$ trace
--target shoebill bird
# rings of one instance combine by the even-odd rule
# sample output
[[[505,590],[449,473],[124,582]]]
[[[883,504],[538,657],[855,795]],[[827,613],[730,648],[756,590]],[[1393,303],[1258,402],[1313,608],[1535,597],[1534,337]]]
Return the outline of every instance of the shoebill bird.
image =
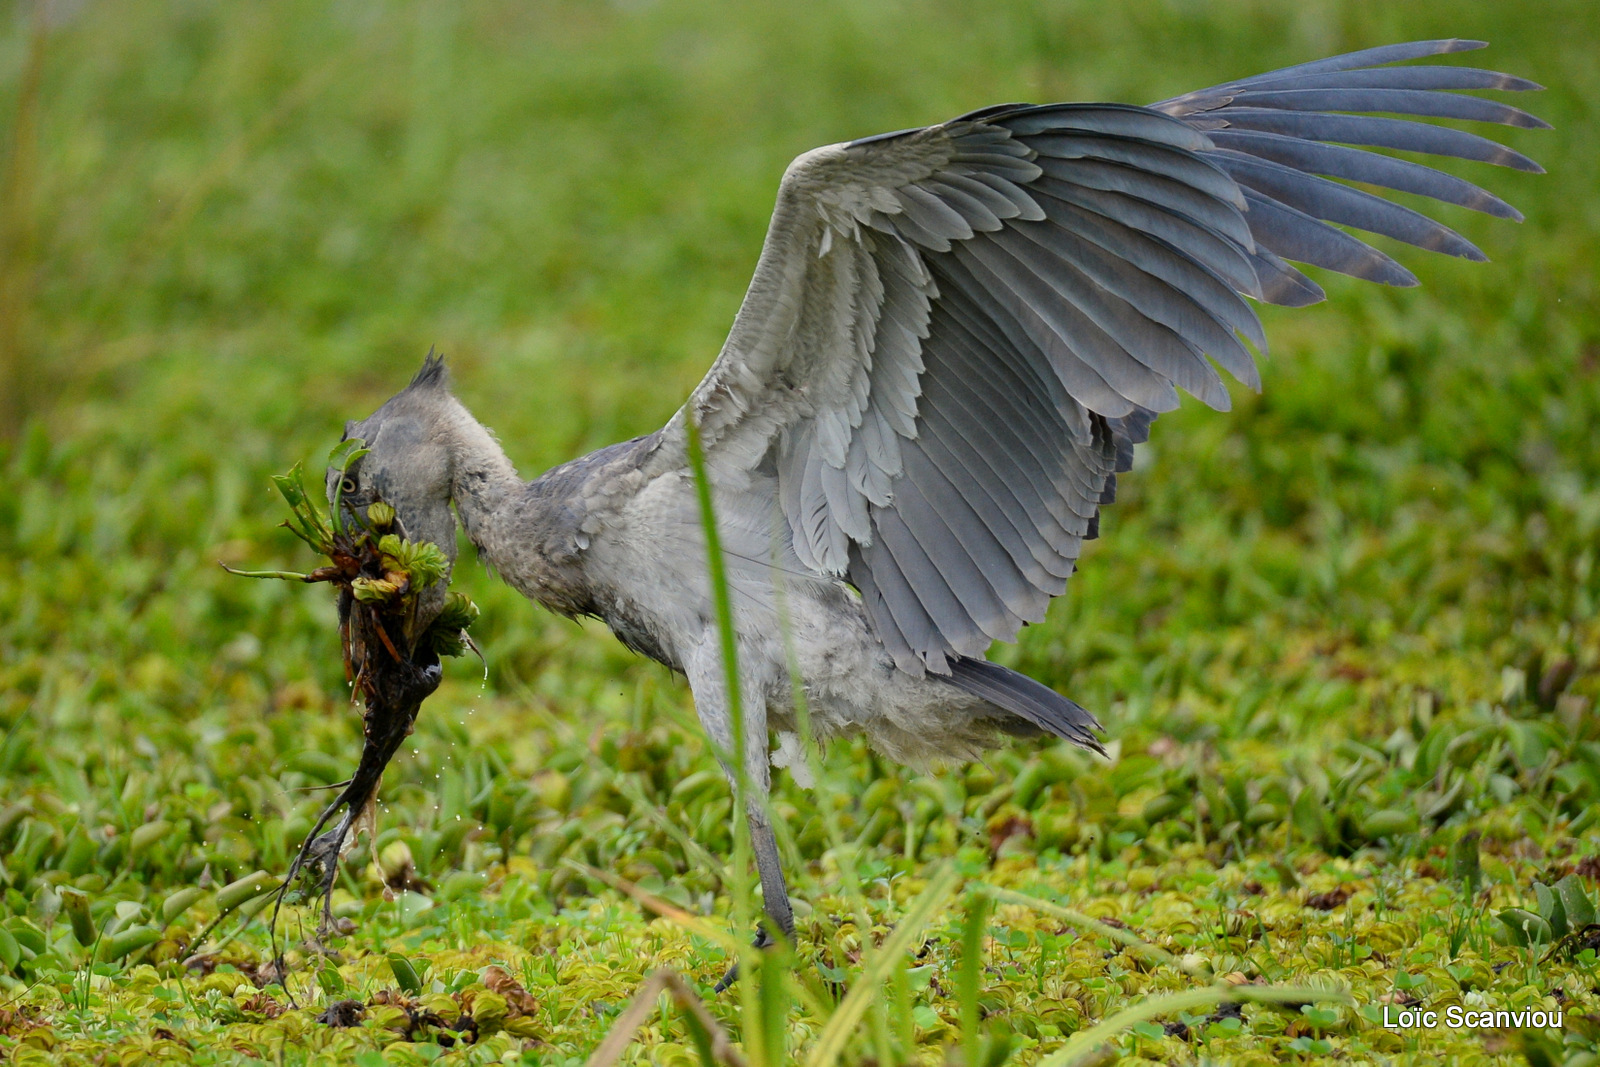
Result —
[[[1515,220],[1507,202],[1458,177],[1369,148],[1395,149],[1539,171],[1528,157],[1472,132],[1416,121],[1427,117],[1545,128],[1527,111],[1458,90],[1534,90],[1533,82],[1468,66],[1391,64],[1480,48],[1479,41],[1437,40],[1373,48],[1226,83],[1144,107],[1119,104],[998,105],[931,126],[831,145],[803,154],[787,168],[754,277],[718,358],[684,405],[658,432],[602,449],[524,482],[493,437],[449,392],[442,362],[431,357],[408,387],[346,432],[372,449],[353,471],[345,500],[391,502],[408,534],[454,548],[457,518],[487,566],[528,597],[560,615],[600,617],[626,646],[683,674],[726,772],[742,757],[751,787],[747,814],[772,930],[792,936],[793,916],[766,807],[772,730],[787,763],[796,726],[790,648],[818,739],[863,734],[885,756],[914,765],[971,758],[1009,736],[1052,735],[1100,752],[1095,716],[1042,684],[984,659],[987,647],[1046,617],[1157,414],[1177,408],[1181,389],[1219,411],[1231,401],[1218,368],[1255,390],[1266,342],[1251,301],[1301,307],[1325,295],[1293,262],[1400,287],[1418,279],[1351,229],[1478,261],[1484,254],[1449,227],[1367,190],[1401,191]],[[689,425],[698,425],[730,583],[747,743],[737,755],[696,489],[687,454]]]

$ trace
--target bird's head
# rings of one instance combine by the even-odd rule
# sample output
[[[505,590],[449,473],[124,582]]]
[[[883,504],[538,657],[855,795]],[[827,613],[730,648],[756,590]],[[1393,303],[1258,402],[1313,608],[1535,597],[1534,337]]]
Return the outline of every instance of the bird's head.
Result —
[[[337,497],[348,521],[372,503],[381,501],[394,507],[399,532],[409,540],[435,542],[453,562],[456,555],[456,521],[451,509],[452,461],[449,432],[452,410],[458,406],[449,392],[444,361],[431,353],[409,385],[364,419],[346,424],[344,440],[360,440],[368,451],[345,471],[330,466],[325,479],[330,506]]]

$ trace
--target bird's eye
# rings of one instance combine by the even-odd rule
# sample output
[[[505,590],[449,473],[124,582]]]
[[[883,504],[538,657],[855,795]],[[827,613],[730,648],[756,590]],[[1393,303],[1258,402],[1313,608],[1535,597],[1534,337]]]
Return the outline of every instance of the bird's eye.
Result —
[[[341,481],[340,486],[342,493],[351,494],[355,492],[357,487],[353,479],[346,477]]]

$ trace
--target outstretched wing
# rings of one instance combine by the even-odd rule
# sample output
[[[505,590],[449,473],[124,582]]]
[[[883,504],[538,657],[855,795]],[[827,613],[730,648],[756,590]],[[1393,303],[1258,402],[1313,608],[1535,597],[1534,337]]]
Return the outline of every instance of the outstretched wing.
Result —
[[[1417,285],[1416,278],[1393,259],[1327,222],[1336,223],[1480,262],[1487,257],[1459,234],[1424,215],[1330,178],[1338,178],[1421,195],[1520,222],[1522,215],[1504,201],[1470,183],[1419,164],[1349,146],[1384,147],[1478,161],[1539,173],[1543,170],[1528,157],[1473,133],[1404,119],[1348,113],[1373,112],[1490,122],[1525,128],[1548,128],[1548,124],[1519,108],[1449,90],[1538,90],[1537,83],[1493,71],[1449,66],[1417,66],[1371,70],[1372,66],[1485,47],[1484,42],[1452,39],[1383,46],[1308,63],[1193,92],[1150,106],[1206,132],[1216,148],[1203,154],[1238,182],[1249,204],[1248,220],[1257,248],[1259,277],[1269,302],[1297,306],[1322,300],[1322,289],[1279,260],[1293,260],[1392,285]]]
[[[1416,283],[1396,262],[1331,223],[1345,224],[1471,259],[1483,256],[1460,236],[1422,215],[1330,178],[1414,192],[1511,218],[1517,214],[1488,192],[1427,167],[1331,142],[1391,147],[1537,169],[1526,157],[1467,133],[1404,120],[1333,113],[1381,111],[1542,126],[1516,108],[1440,90],[1536,87],[1505,75],[1454,67],[1364,68],[1479,45],[1447,40],[1368,50],[1208,89],[1146,108],[1116,104],[1004,105],[942,124],[823,148],[803,155],[787,169],[757,271],[720,357],[663,435],[662,461],[681,462],[684,419],[697,420],[715,480],[736,485],[758,471],[773,475],[799,560],[819,573],[846,576],[860,591],[875,629],[903,670],[949,673],[951,657],[981,656],[992,640],[1010,640],[1059,593],[1154,415],[1177,406],[1179,388],[1222,410],[1230,397],[1212,362],[1258,389],[1251,345],[1266,346],[1247,296],[1280,304],[1310,303],[1323,295],[1288,259],[1392,284]]]

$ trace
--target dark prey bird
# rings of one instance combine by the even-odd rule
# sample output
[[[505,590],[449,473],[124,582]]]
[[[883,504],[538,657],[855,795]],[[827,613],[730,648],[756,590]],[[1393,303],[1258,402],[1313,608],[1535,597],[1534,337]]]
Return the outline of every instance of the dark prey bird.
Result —
[[[1483,47],[1479,41],[1441,40],[1378,47],[1224,84],[1144,107],[1116,104],[998,105],[937,125],[818,148],[788,167],[754,277],[719,358],[664,428],[522,481],[493,437],[448,391],[443,364],[431,358],[405,390],[346,432],[372,449],[353,471],[345,500],[391,502],[408,534],[454,550],[456,515],[486,564],[525,595],[562,615],[600,617],[625,645],[686,675],[702,722],[730,770],[734,738],[686,427],[699,425],[730,582],[747,728],[748,812],[768,918],[788,937],[794,923],[765,802],[772,763],[803,776],[786,639],[820,740],[862,733],[884,755],[910,764],[969,759],[1008,736],[1053,735],[1099,752],[1094,716],[1036,681],[985,660],[986,649],[1045,617],[1156,414],[1177,408],[1181,388],[1217,410],[1230,406],[1218,366],[1253,389],[1261,384],[1250,347],[1267,349],[1251,300],[1300,307],[1325,295],[1290,260],[1389,285],[1417,285],[1411,272],[1341,226],[1478,261],[1486,257],[1455,231],[1365,189],[1405,191],[1512,220],[1521,216],[1497,196],[1435,169],[1354,145],[1404,150],[1540,171],[1528,157],[1470,132],[1370,112],[1546,128],[1524,110],[1451,90],[1537,90],[1537,84],[1504,74],[1459,66],[1387,64]]]

